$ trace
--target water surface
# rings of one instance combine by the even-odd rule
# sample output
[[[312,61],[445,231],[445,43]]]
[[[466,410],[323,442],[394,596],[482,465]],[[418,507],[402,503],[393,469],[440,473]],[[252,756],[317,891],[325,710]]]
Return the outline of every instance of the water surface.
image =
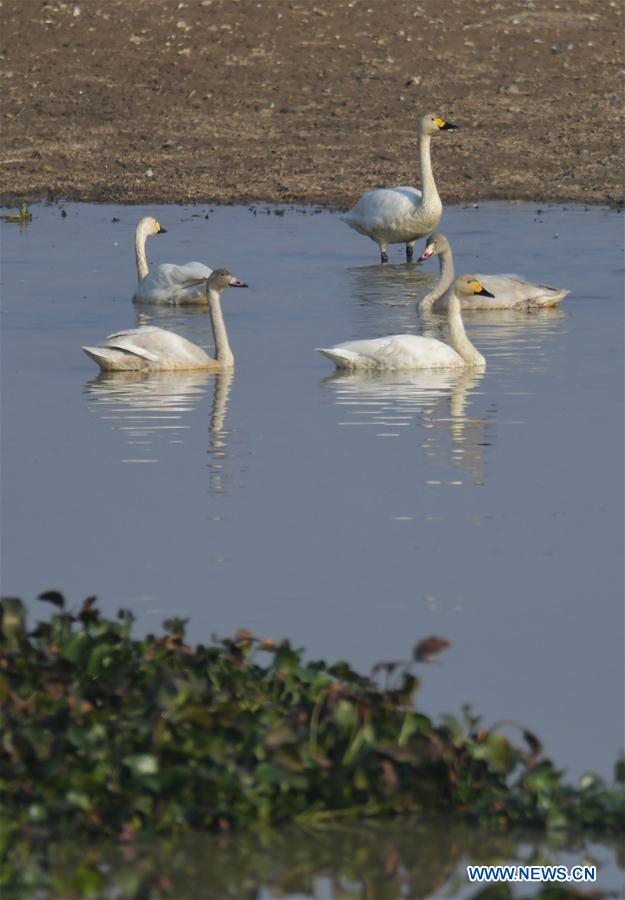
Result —
[[[145,836],[126,846],[97,844],[86,847],[58,844],[43,848],[41,857],[25,853],[23,873],[25,885],[54,884],[54,896],[145,897],[169,900],[278,898],[331,900],[352,897],[392,900],[426,898],[477,900],[487,888],[483,885],[468,883],[466,865],[580,865],[596,866],[597,882],[578,886],[582,892],[568,895],[578,897],[601,888],[603,897],[617,897],[622,878],[616,842],[597,843],[581,837],[524,833],[489,834],[444,823],[394,820],[319,827],[294,826],[276,831],[267,829],[230,835],[195,834],[187,838]],[[539,885],[515,884],[499,888],[498,897],[525,898],[538,894]]]
[[[406,658],[416,640],[434,633],[454,642],[440,665],[424,669],[421,702],[428,712],[456,711],[467,700],[490,722],[513,717],[544,737],[547,751],[575,777],[589,767],[609,776],[623,737],[623,328],[621,215],[609,210],[488,204],[446,210],[443,225],[454,246],[458,271],[518,272],[572,291],[560,309],[529,313],[476,313],[466,318],[469,334],[489,362],[485,373],[418,373],[379,377],[341,376],[313,348],[342,340],[402,331],[444,334],[445,321],[435,315],[420,323],[415,305],[436,276],[437,264],[407,267],[395,247],[389,267],[378,266],[376,245],[350,231],[334,213],[256,208],[67,206],[65,219],[57,207],[36,207],[29,227],[3,226],[3,591],[32,601],[41,590],[59,587],[74,604],[95,592],[106,612],[130,606],[143,629],[155,630],[170,613],[189,616],[192,641],[245,626],[260,636],[289,637],[317,657],[348,659],[363,670],[379,659]],[[225,315],[237,363],[234,375],[101,376],[79,348],[136,322],[159,323],[211,348],[210,322],[205,310],[133,307],[133,230],[139,214],[154,213],[169,233],[148,242],[151,262],[196,260],[228,268],[252,287],[224,294]]]

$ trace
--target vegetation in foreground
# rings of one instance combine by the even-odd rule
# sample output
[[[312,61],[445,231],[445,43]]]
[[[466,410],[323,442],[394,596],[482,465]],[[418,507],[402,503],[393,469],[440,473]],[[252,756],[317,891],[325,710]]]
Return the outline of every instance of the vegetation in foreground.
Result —
[[[621,785],[608,786],[596,776],[585,776],[578,788],[564,783],[561,772],[542,756],[540,741],[520,728],[524,746],[517,746],[496,728],[484,728],[467,708],[461,722],[449,715],[438,725],[414,708],[419,683],[413,668],[429,661],[448,645],[440,638],[428,638],[415,646],[411,661],[382,663],[366,678],[344,663],[309,662],[287,641],[258,640],[245,630],[207,646],[185,643],[184,620],[165,620],[163,636],[132,637],[132,614],[122,609],[116,621],[105,618],[90,597],[75,614],[66,610],[62,595],[51,591],[40,598],[56,605],[52,617],[28,632],[24,604],[13,598],[2,600],[0,638],[0,828],[6,848],[14,837],[109,835],[130,840],[141,831],[176,832],[193,829],[224,831],[245,826],[293,821],[308,824],[394,814],[423,818],[443,815],[493,830],[521,826],[586,829],[605,834],[619,830],[625,824],[625,807]],[[622,760],[616,778],[624,780]]]

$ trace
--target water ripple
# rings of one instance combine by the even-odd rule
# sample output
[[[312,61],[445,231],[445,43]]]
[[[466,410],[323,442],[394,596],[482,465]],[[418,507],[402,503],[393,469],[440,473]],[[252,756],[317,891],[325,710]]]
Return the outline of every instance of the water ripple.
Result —
[[[119,372],[101,374],[87,383],[84,388],[90,410],[114,429],[124,435],[127,447],[133,447],[133,454],[121,458],[124,463],[157,463],[163,450],[163,441],[167,445],[183,444],[193,426],[192,415],[212,392],[207,455],[211,489],[214,494],[228,493],[234,476],[229,470],[228,459],[242,454],[233,452],[230,432],[225,426],[229,395],[234,373],[180,372],[148,373]]]

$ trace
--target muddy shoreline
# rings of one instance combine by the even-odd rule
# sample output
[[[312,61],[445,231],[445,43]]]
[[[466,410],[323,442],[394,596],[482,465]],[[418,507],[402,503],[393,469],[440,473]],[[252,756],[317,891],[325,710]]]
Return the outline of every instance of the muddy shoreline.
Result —
[[[19,0],[2,0],[0,7],[2,88],[0,164],[0,202],[42,199],[129,203],[311,203],[332,208],[348,208],[364,190],[380,185],[419,184],[415,122],[424,111],[435,110],[460,126],[459,131],[438,136],[433,147],[433,165],[443,202],[466,203],[489,199],[622,205],[625,199],[620,149],[623,133],[623,6],[609,0],[515,0],[292,0]]]

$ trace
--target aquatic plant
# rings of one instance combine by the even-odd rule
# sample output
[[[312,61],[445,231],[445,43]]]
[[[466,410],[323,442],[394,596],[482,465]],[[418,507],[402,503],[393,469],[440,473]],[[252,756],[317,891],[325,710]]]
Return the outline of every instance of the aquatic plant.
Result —
[[[0,216],[0,220],[10,223],[17,223],[21,225],[25,225],[32,220],[32,215],[27,204],[23,201],[20,206],[18,214],[4,214]]]
[[[616,832],[625,822],[623,791],[589,775],[576,787],[565,784],[561,772],[544,756],[537,736],[520,728],[524,746],[517,746],[496,727],[485,728],[467,707],[460,718],[448,716],[438,725],[415,708],[416,666],[426,664],[449,645],[439,637],[418,642],[409,662],[383,662],[366,678],[344,662],[305,661],[303,651],[284,641],[260,640],[243,628],[233,637],[194,647],[185,641],[185,620],[166,619],[163,634],[132,637],[133,614],[121,609],[116,621],[102,616],[92,596],[76,612],[67,611],[62,595],[50,591],[40,597],[56,607],[52,616],[28,632],[23,602],[7,597],[0,606],[0,832],[6,848],[11,838],[59,834],[108,835],[129,839],[143,831],[178,832],[193,828],[226,831],[243,826],[292,822],[314,824],[385,815],[446,816],[498,830],[517,825]]]

